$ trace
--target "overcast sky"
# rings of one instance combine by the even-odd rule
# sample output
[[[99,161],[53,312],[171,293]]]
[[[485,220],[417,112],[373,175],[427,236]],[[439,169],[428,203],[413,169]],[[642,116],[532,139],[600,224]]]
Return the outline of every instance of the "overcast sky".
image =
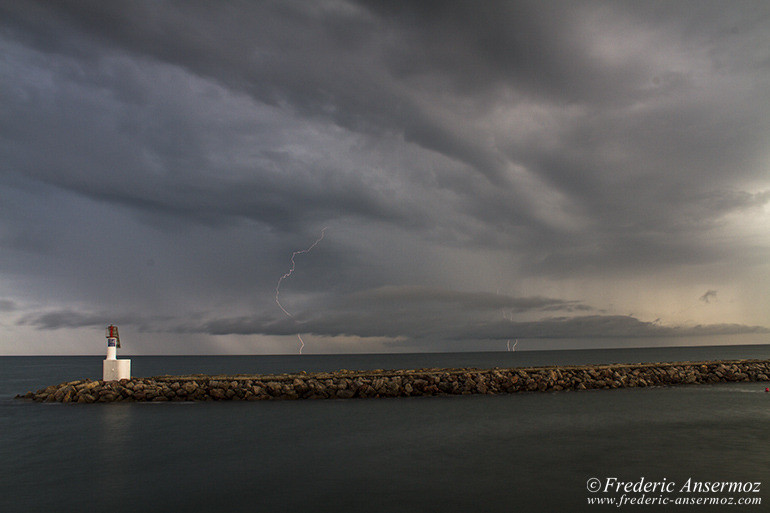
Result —
[[[536,349],[558,340],[581,347],[703,340],[721,344],[770,341],[770,3],[738,1],[485,2],[301,1],[229,2],[0,0],[0,354],[101,354],[104,347],[104,326],[118,324],[127,354],[298,353],[302,334],[304,353],[479,350],[505,349],[508,340],[520,339],[520,349]]]

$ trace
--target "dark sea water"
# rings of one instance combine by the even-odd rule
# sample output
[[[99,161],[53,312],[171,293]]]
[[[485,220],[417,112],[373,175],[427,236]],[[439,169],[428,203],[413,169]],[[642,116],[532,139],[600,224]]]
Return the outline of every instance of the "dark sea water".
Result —
[[[15,394],[70,380],[100,377],[102,357],[0,357],[0,512],[382,512],[655,511],[770,511],[770,396],[759,383],[597,391],[367,400],[196,403],[40,404],[12,399]],[[134,376],[185,373],[232,373],[472,366],[480,367],[755,358],[770,359],[770,345],[607,350],[389,355],[131,357]],[[613,477],[621,481],[663,481],[676,483],[676,493],[646,493],[647,498],[747,497],[764,503],[750,506],[605,506],[587,504],[590,497],[621,497],[622,492],[588,492],[587,480],[597,477],[603,486]],[[759,493],[695,493],[678,491],[689,480],[707,482],[760,482]]]

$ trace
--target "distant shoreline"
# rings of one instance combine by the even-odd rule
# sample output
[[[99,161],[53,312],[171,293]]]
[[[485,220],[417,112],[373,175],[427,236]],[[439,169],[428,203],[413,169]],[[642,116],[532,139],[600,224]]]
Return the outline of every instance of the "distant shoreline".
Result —
[[[675,385],[770,381],[770,360],[718,360],[714,361],[525,367],[484,369],[472,368],[432,368],[409,370],[378,370],[321,372],[307,373],[213,375],[197,374],[174,376],[169,375],[108,382],[86,379],[63,383],[15,397],[40,402],[82,403],[240,400],[245,401],[305,399],[336,399],[514,393],[671,386]]]

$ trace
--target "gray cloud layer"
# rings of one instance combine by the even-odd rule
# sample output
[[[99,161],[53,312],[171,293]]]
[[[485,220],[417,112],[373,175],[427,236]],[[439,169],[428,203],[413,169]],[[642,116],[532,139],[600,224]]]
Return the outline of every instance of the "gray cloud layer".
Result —
[[[671,297],[691,297],[695,304],[725,309],[739,300],[752,305],[767,277],[769,184],[767,142],[770,138],[770,9],[765,2],[712,3],[696,2],[393,2],[336,0],[321,2],[5,2],[0,4],[0,276],[4,289],[0,310],[21,327],[52,328],[100,325],[107,316],[150,329],[190,330],[213,334],[292,334],[297,328],[273,304],[274,283],[287,269],[289,256],[329,227],[325,242],[304,258],[284,294],[309,333],[328,335],[492,339],[552,336],[657,336],[755,332],[767,318],[733,309],[707,325],[675,319],[666,327],[605,309],[634,295],[618,286],[648,290],[665,282]],[[559,290],[559,282],[595,283],[578,293]],[[720,302],[706,292],[720,289]]]
[[[300,333],[326,337],[357,337],[398,341],[412,341],[417,347],[449,341],[479,342],[509,339],[628,339],[713,336],[718,335],[768,334],[770,329],[760,326],[749,326],[738,324],[717,324],[686,326],[664,326],[654,322],[644,322],[632,316],[591,314],[573,315],[593,309],[579,302],[537,297],[519,298],[486,293],[463,293],[440,289],[407,286],[403,287],[386,287],[354,293],[324,307],[316,305],[318,309],[299,312],[291,318],[271,315],[217,318],[198,324],[172,319],[153,319],[151,325],[146,325],[147,319],[134,319],[124,316],[121,321],[138,325],[141,329],[151,331],[165,325],[173,331],[221,336],[230,335],[276,335],[289,336]],[[20,322],[43,329],[53,329],[102,326],[105,313],[81,314],[70,311],[56,311],[26,317]],[[525,313],[537,313],[536,321],[513,320]],[[548,312],[571,313],[571,316],[539,316]]]

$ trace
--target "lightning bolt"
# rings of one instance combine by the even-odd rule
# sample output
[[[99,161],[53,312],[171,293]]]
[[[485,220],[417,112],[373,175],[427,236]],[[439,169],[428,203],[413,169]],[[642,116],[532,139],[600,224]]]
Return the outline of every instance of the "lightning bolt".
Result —
[[[324,227],[321,231],[320,237],[311,245],[306,249],[293,252],[291,258],[291,267],[286,273],[279,278],[275,291],[275,302],[288,318],[293,318],[293,315],[284,308],[279,301],[280,287],[284,279],[287,279],[294,271],[296,266],[295,257],[301,254],[308,253],[323,240],[327,227]],[[301,345],[298,353],[302,355],[302,351],[305,345],[301,336],[298,332],[297,335],[298,339]]]

